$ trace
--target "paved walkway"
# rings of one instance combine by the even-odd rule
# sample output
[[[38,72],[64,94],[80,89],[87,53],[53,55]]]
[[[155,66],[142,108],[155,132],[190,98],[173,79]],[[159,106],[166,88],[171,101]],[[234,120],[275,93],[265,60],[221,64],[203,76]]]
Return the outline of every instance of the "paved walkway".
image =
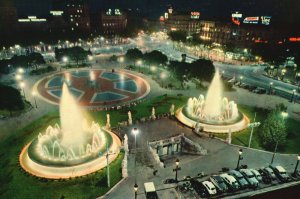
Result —
[[[167,185],[163,184],[163,180],[170,178],[174,178],[173,168],[175,167],[175,159],[179,157],[181,170],[179,173],[179,179],[181,179],[185,176],[197,176],[198,173],[203,172],[206,174],[219,173],[222,167],[227,167],[233,169],[236,167],[237,163],[239,147],[233,146],[216,139],[206,138],[200,137],[192,132],[190,128],[184,127],[180,125],[175,121],[167,119],[163,119],[143,124],[133,125],[139,128],[140,133],[137,137],[138,152],[137,157],[137,165],[134,169],[134,153],[130,154],[128,160],[129,164],[128,167],[129,175],[128,179],[119,185],[115,190],[111,192],[107,198],[121,199],[125,196],[128,198],[134,197],[133,186],[135,182],[135,175],[136,177],[136,181],[139,187],[138,199],[145,198],[143,184],[145,182],[154,182],[159,196],[162,198],[176,198],[175,192],[171,185]],[[184,133],[186,137],[200,144],[208,150],[208,155],[204,156],[180,154],[177,156],[173,156],[166,164],[166,168],[158,167],[149,153],[146,149],[146,141],[161,139],[162,138],[180,134],[180,133]],[[272,153],[248,148],[243,148],[243,159],[240,164],[246,164],[251,168],[258,168],[266,166],[270,163],[272,157]],[[289,171],[293,171],[296,161],[297,155],[285,155],[277,154],[275,157],[274,163],[278,163],[285,167]],[[129,145],[133,147],[134,137],[130,134],[131,128],[127,128],[121,132],[127,132],[129,139]],[[156,177],[152,174],[156,168],[158,171]],[[147,162],[145,162],[145,157],[147,157]]]

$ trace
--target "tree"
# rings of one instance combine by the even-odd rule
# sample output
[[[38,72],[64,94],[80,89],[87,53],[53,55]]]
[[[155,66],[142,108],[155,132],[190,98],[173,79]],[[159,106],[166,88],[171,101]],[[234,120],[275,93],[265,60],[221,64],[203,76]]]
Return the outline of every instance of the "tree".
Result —
[[[0,109],[2,109],[10,111],[10,114],[12,114],[12,111],[25,109],[24,108],[24,103],[22,99],[22,97],[19,91],[19,90],[9,86],[3,85],[0,84],[0,94],[1,92],[0,99]]]
[[[187,38],[187,33],[183,31],[172,31],[169,33],[169,38],[170,36],[171,40],[176,41],[186,42]]]
[[[115,55],[112,55],[109,59],[110,62],[116,62],[118,59],[119,58]]]
[[[287,134],[287,132],[285,120],[281,114],[285,107],[281,105],[279,105],[273,110],[269,113],[261,128],[261,131],[260,136],[263,146],[267,149],[273,150],[277,142],[279,146],[284,144],[286,140]]]
[[[166,64],[168,60],[167,56],[161,52],[157,50],[154,50],[148,53],[145,53],[143,57],[146,63],[151,64],[158,64],[156,65],[162,64]]]
[[[61,49],[56,48],[55,51],[55,56],[57,60],[62,60],[64,56],[69,58],[70,60],[74,60],[76,63],[78,67],[80,61],[81,62],[82,62],[86,60],[89,55],[91,55],[91,52],[89,51],[84,50],[83,48],[79,47],[76,46],[76,47]]]
[[[126,54],[125,55],[126,59],[134,62],[138,60],[138,59],[142,59],[143,55],[143,54],[138,48],[135,48],[127,50]]]

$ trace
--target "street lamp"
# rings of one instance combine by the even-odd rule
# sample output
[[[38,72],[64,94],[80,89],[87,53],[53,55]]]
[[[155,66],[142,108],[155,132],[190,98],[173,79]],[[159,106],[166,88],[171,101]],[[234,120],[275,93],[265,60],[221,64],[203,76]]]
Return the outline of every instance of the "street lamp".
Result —
[[[68,57],[64,56],[62,59],[62,61],[66,64],[68,61],[69,60]]]
[[[132,132],[135,138],[135,159],[134,157],[135,161],[134,167],[136,173],[136,145],[137,147],[136,136],[138,135],[139,131],[136,127],[132,129]],[[135,176],[135,184],[136,182],[136,174]]]
[[[294,177],[298,176],[297,175],[297,169],[300,159],[300,155],[298,155],[297,157],[297,161],[293,174]]]
[[[24,73],[24,69],[22,68],[18,68],[18,71],[17,72],[21,74],[23,74]]]
[[[247,126],[252,129],[251,130],[249,141],[248,147],[250,148],[252,139],[253,131],[254,128],[260,126],[261,123],[259,122],[255,122],[256,116],[256,111],[255,113],[253,123],[251,123]]]
[[[296,89],[293,89],[292,92],[292,96],[290,101],[293,102],[294,101],[294,97],[296,92]]]
[[[35,91],[32,91],[32,95],[34,99],[36,109],[37,107],[38,109],[37,105],[36,98],[35,99],[36,93]]]
[[[140,72],[140,68],[142,64],[142,60],[139,60],[135,63],[138,65],[139,69],[138,71]]]
[[[175,165],[176,163],[176,168],[172,170],[174,171],[172,172],[175,172],[175,181],[178,182],[178,171],[182,169],[179,167],[179,163],[180,163],[179,159],[176,159]]]
[[[273,82],[268,83],[270,84],[269,91],[270,96],[272,94],[272,90]]]
[[[240,84],[242,84],[243,76],[240,76]]]
[[[24,82],[20,82],[19,86],[21,86],[19,87],[23,90],[23,94],[25,101],[26,99],[25,93],[24,86],[25,88],[25,83]]]
[[[20,74],[16,74],[15,78],[17,79],[15,80],[21,80],[22,79],[22,75]]]
[[[166,75],[163,71],[160,75],[160,77],[162,81],[162,87],[164,87],[164,80],[166,77]]]
[[[242,158],[242,154],[243,152],[241,148],[239,151],[238,161],[236,169],[238,170],[239,168],[240,160],[244,159]]]
[[[137,196],[138,186],[135,182],[134,189],[135,195],[135,199],[137,199]]]

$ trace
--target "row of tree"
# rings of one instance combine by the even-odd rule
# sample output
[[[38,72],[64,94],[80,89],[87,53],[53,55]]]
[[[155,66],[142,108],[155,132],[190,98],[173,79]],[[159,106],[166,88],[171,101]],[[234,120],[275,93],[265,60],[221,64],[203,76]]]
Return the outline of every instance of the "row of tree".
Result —
[[[167,64],[168,60],[168,57],[164,54],[161,52],[157,50],[154,50],[150,52],[147,52],[143,54],[139,49],[135,48],[134,49],[130,49],[126,52],[125,56],[127,60],[135,63],[135,62],[139,60],[143,60],[146,64],[150,65],[151,64],[160,65],[160,64],[164,65]]]
[[[190,63],[175,61],[170,61],[169,66],[170,70],[175,74],[176,78],[182,82],[186,81],[190,79],[195,78],[204,81],[208,81],[209,83],[212,79],[215,72],[215,68],[211,60],[202,59],[198,59]]]
[[[79,62],[81,62],[82,63],[87,60],[89,55],[91,55],[91,52],[88,50],[84,50],[83,48],[79,47],[75,46],[77,47],[67,48],[60,48],[62,49],[55,48],[55,58],[59,61],[63,61],[63,59],[65,56],[68,60],[68,62],[75,61],[78,66]]]
[[[32,53],[27,55],[23,55],[17,56],[19,55],[14,55],[11,59],[5,60],[0,60],[0,73],[4,74],[8,74],[9,73],[11,68],[16,68],[20,67],[25,68],[35,67],[37,70],[37,66],[41,64],[45,64],[45,61],[43,57],[40,53]]]

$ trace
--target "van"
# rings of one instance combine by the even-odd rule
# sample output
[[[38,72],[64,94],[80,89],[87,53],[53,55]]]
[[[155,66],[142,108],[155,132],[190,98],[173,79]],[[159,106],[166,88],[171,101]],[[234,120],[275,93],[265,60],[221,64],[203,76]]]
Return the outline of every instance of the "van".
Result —
[[[155,187],[153,182],[147,182],[145,183],[144,184],[145,194],[147,199],[158,199],[158,195],[157,195]]]

